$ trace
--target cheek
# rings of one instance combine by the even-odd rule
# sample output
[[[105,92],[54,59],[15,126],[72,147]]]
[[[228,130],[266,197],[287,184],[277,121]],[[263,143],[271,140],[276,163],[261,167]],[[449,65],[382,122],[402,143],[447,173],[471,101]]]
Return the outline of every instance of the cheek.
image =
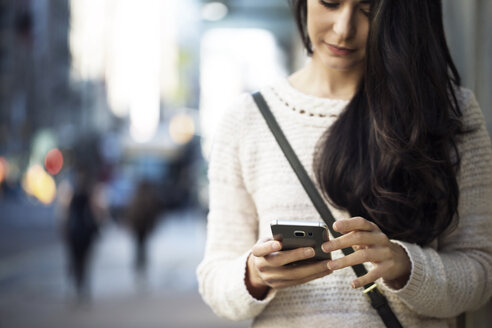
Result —
[[[310,5],[308,0],[307,15],[307,32],[313,44],[317,42],[321,38],[322,38],[324,33],[328,32],[329,27],[327,23],[328,19],[325,14],[321,13],[320,12],[319,8],[312,8],[316,5]]]
[[[361,32],[360,30],[361,36],[361,43],[365,45],[367,44],[367,42],[369,31],[369,24],[370,23],[366,22],[361,26]]]
[[[315,25],[315,17],[313,17],[314,15],[308,12],[306,28],[307,28],[307,33],[311,40],[312,42],[313,40],[313,39],[315,31],[314,27]]]
[[[318,43],[324,40],[326,35],[329,31],[329,28],[326,23],[321,20],[320,18],[316,17],[312,17],[309,21],[308,19],[307,30],[308,34],[313,44]]]
[[[369,27],[368,23],[361,26],[357,37],[357,42],[358,46],[362,49],[362,53],[364,54],[365,57],[367,43],[368,37]]]

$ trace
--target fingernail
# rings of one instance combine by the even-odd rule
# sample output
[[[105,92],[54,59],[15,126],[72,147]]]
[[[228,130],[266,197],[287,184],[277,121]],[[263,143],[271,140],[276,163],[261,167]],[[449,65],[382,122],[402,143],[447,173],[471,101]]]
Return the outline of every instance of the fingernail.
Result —
[[[330,261],[329,261],[327,265],[330,270],[334,270],[338,267],[337,266],[336,262]]]
[[[330,248],[329,244],[328,244],[324,243],[326,244],[322,244],[322,249],[325,253],[329,253],[331,250],[331,246]]]
[[[272,247],[273,251],[278,251],[282,248],[281,247],[280,243],[276,242],[272,244]]]
[[[304,254],[307,256],[314,256],[314,250],[311,248],[307,248],[304,250]]]
[[[352,281],[351,283],[351,287],[354,288],[354,289],[359,287],[358,283],[356,282],[358,281]]]
[[[336,221],[333,225],[334,230],[335,229],[339,229],[338,228],[340,224],[337,222]]]

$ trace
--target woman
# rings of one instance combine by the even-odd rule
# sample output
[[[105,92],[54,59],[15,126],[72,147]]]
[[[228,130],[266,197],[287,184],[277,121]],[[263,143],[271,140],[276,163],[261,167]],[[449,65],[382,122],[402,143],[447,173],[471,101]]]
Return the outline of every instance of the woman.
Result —
[[[332,253],[332,260],[297,266],[285,265],[314,255],[311,248],[282,251],[280,243],[271,239],[270,220],[321,220],[249,95],[240,98],[225,115],[217,132],[210,161],[210,209],[205,257],[198,269],[200,291],[204,299],[218,315],[235,320],[254,318],[253,327],[383,327],[383,322],[358,287],[376,281],[403,327],[447,327],[455,325],[455,318],[461,313],[481,306],[492,294],[492,206],[492,153],[484,119],[472,92],[459,87],[460,79],[449,53],[443,32],[441,2],[437,0],[396,1],[392,0],[298,0],[292,4],[305,47],[312,58],[304,68],[289,77],[260,90],[301,161],[326,198],[327,203],[337,220],[334,229],[344,235],[323,244],[324,251]],[[369,273],[357,279],[349,266],[364,263]],[[339,249],[353,247],[355,252],[345,258]]]

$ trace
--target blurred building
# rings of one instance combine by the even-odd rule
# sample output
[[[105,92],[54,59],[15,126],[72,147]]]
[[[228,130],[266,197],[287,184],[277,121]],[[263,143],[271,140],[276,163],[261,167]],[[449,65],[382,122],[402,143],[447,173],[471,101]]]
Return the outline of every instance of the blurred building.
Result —
[[[78,100],[70,89],[69,80],[70,59],[67,42],[69,24],[68,5],[67,1],[41,1],[21,0],[17,1],[1,0],[0,6],[0,154],[9,153],[12,161],[21,165],[26,155],[25,151],[30,148],[33,136],[39,129],[61,126],[64,122],[73,121],[78,112],[73,110]]]
[[[69,46],[70,16],[70,2],[66,0],[0,0],[0,156],[6,156],[9,166],[7,181],[18,184],[23,173],[30,165],[41,164],[47,151],[53,147],[70,148],[81,135],[90,134],[105,122],[104,128],[108,128],[109,115],[102,117],[107,111],[103,81],[77,82],[71,78],[71,56]],[[43,149],[34,149],[39,146]]]
[[[8,164],[7,183],[13,188],[19,188],[24,176],[33,165],[44,165],[46,155],[51,148],[60,148],[64,157],[64,168],[70,169],[75,164],[87,166],[99,161],[114,166],[116,179],[127,180],[127,186],[133,185],[142,179],[169,180],[169,175],[183,175],[176,166],[185,167],[188,160],[195,161],[199,152],[197,133],[193,127],[198,101],[198,41],[186,47],[180,46],[177,19],[182,2],[151,0],[144,5],[135,1],[91,0],[0,0],[0,159]],[[59,182],[67,171],[63,171],[60,175],[52,177]],[[192,33],[199,27],[196,21],[192,21]],[[166,180],[166,186],[177,184]],[[115,189],[113,194],[125,194]]]

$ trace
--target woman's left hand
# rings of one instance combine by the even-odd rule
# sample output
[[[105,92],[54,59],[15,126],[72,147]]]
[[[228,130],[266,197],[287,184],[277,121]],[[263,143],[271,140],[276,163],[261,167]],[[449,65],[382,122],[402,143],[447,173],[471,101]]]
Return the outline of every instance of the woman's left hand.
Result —
[[[353,247],[355,252],[341,258],[327,262],[329,270],[337,270],[357,264],[366,262],[370,262],[374,264],[374,268],[365,275],[354,280],[350,285],[354,288],[358,288],[382,278],[386,284],[395,289],[401,289],[406,283],[410,275],[411,267],[411,263],[405,250],[399,245],[390,241],[386,235],[382,232],[376,224],[361,217],[355,217],[338,221],[333,226],[334,230],[343,234],[342,236],[324,243],[322,246],[323,251],[330,252],[349,247]]]

